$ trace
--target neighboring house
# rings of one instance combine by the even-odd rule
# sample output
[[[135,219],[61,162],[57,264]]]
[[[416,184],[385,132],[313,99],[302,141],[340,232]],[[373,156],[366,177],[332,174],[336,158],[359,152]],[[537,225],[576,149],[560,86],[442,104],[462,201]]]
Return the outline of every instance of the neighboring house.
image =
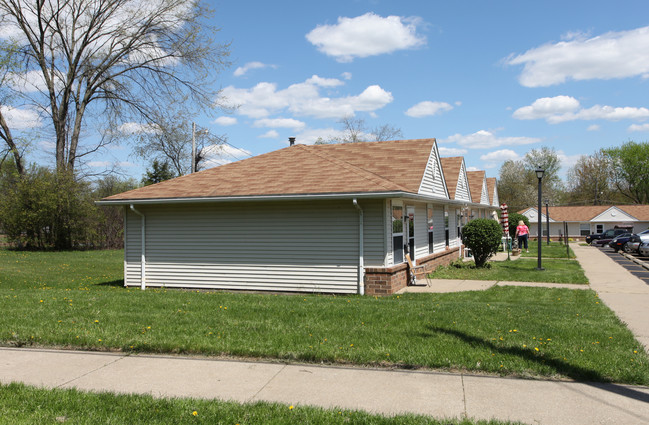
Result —
[[[497,188],[497,181],[495,177],[491,178],[486,178],[487,187],[490,203],[491,206],[495,207],[499,207],[499,200]]]
[[[649,205],[618,205],[616,206],[570,206],[548,207],[549,212],[550,238],[556,238],[560,235],[565,235],[564,222],[568,224],[568,236],[574,239],[581,240],[590,234],[599,233],[616,226],[632,227],[632,231],[636,233],[649,228]],[[532,237],[536,237],[538,233],[538,219],[537,208],[530,207],[519,212],[530,219],[530,232]],[[541,216],[543,236],[547,236],[547,227],[545,207],[543,207]]]
[[[407,265],[405,255],[408,250],[415,263],[431,270],[439,264],[449,263],[462,255],[455,212],[463,208],[494,209],[486,200],[483,204],[450,198],[435,139],[306,146],[298,145],[108,197],[99,202],[103,205],[122,205],[125,209],[125,286],[197,288],[302,292],[390,294],[407,285]]]

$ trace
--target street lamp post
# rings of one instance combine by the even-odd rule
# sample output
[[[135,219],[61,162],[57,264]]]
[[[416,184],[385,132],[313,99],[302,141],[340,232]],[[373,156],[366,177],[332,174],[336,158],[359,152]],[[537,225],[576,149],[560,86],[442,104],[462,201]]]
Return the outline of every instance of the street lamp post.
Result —
[[[546,221],[547,241],[547,245],[550,245],[550,235],[549,216],[549,199],[546,198],[545,200],[546,214]]]
[[[535,171],[538,181],[538,211],[537,209],[538,217],[538,235],[537,239],[538,251],[538,257],[537,270],[543,270],[541,258],[542,258],[542,194],[542,180],[545,170],[538,166]]]

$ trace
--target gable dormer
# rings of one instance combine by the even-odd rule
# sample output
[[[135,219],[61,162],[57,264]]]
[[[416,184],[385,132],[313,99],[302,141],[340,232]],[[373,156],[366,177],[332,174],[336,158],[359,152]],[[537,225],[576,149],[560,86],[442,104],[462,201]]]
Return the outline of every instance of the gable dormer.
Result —
[[[461,200],[471,202],[468,180],[467,181],[465,161],[463,157],[446,157],[441,159],[441,163],[444,177],[446,181],[449,199],[456,200]]]
[[[467,174],[471,196],[472,202],[477,203],[484,205],[490,205],[489,197],[486,182],[485,171],[468,171]]]
[[[436,142],[432,147],[419,189],[418,194],[449,199],[449,196],[442,170],[441,162]]]

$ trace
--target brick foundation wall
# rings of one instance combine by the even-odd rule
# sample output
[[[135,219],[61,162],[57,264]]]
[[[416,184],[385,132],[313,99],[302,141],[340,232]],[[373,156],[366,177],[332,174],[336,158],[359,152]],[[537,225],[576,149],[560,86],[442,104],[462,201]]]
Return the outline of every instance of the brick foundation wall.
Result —
[[[365,268],[365,294],[372,296],[389,295],[394,293],[407,286],[408,282],[408,265],[405,263],[387,268],[383,268],[369,267]],[[416,260],[416,265],[423,265],[426,273],[429,273],[439,266],[449,264],[458,258],[462,248],[455,248],[451,249],[447,248],[445,251],[432,254]]]
[[[427,256],[416,260],[416,265],[423,266],[426,273],[430,273],[435,270],[438,266],[442,265],[446,265],[458,259],[460,255],[461,250],[465,247],[463,245],[460,247],[451,249],[447,248],[445,251],[437,253],[431,254]]]

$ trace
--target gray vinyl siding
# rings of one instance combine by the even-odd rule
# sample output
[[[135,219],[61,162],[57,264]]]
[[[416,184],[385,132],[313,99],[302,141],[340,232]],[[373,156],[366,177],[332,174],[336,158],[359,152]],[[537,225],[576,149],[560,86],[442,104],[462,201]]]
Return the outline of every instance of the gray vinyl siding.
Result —
[[[415,237],[415,260],[423,257],[429,255],[428,240],[427,215],[426,204],[415,204],[415,221],[414,225]]]
[[[287,291],[357,293],[359,243],[358,212],[350,201],[315,202],[236,203],[153,206],[136,206],[146,217],[146,286]],[[381,201],[360,203],[365,213],[366,255],[368,264],[382,258],[385,252],[382,238],[372,236],[373,228],[382,224]],[[128,213],[126,248],[127,285],[140,285],[139,262],[140,248],[139,217]]]
[[[124,269],[125,277],[125,285],[140,285],[141,271],[141,218],[134,213],[128,208],[126,208],[125,219],[125,265]]]
[[[444,213],[444,209],[442,205],[433,205],[433,220],[434,224],[433,228],[434,248],[434,252],[439,252],[444,250],[446,245],[445,238]]]
[[[385,267],[384,263],[387,249],[384,228],[385,230],[385,201],[381,200],[359,200],[359,206],[363,209],[364,217],[364,265],[368,267]]]

